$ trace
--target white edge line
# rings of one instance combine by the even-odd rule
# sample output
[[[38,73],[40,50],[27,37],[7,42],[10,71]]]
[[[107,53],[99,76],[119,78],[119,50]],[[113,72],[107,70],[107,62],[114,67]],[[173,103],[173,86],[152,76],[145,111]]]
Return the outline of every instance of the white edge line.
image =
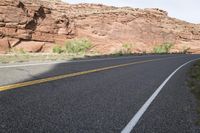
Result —
[[[157,89],[145,103],[138,111],[126,126],[121,132],[122,133],[130,133],[136,125],[142,116],[148,108],[153,101],[157,96],[162,89],[165,85],[171,78],[175,73],[183,67],[192,62],[200,59],[200,58],[192,60],[191,60],[185,63],[179,67],[165,79],[165,80]]]
[[[10,65],[0,66],[0,70],[2,68],[11,68],[20,67],[33,66],[46,65],[61,64],[70,63],[74,62],[72,63],[79,62],[86,62],[95,61],[110,60],[126,59],[133,58],[149,57],[155,56],[153,55],[149,56],[135,56],[121,57],[110,58],[96,59],[83,60],[73,61],[67,61],[53,62],[41,63],[27,64],[12,65]]]

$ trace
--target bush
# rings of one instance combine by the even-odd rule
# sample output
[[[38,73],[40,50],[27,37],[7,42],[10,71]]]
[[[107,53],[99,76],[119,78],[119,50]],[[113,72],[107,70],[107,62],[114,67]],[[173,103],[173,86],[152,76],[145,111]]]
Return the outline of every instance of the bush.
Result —
[[[65,49],[67,53],[82,54],[87,52],[91,47],[92,46],[90,41],[87,39],[76,39],[66,42],[65,47]]]
[[[53,47],[53,53],[55,53],[60,54],[64,52],[64,51],[61,46],[56,45],[56,46]]]
[[[153,53],[161,54],[165,53],[169,53],[171,48],[172,48],[173,45],[170,43],[164,43],[164,44],[156,46],[155,48],[154,46]]]
[[[194,94],[198,101],[197,111],[198,113],[198,119],[197,124],[200,125],[200,60],[193,64],[192,66],[188,72],[189,76],[188,81],[187,79],[188,84],[191,89],[191,92]]]
[[[130,43],[124,43],[122,46],[122,53],[125,54],[131,54],[132,53],[133,45]]]

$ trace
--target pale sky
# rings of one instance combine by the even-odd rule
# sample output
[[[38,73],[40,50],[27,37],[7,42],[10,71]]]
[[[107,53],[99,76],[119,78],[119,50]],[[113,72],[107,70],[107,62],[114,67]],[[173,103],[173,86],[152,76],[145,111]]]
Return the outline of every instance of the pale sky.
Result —
[[[184,20],[189,22],[196,23],[200,23],[200,0],[63,0],[66,1],[68,3],[100,3],[108,5],[119,6],[128,6],[136,8],[159,8],[164,10],[168,12],[169,14],[169,16]]]

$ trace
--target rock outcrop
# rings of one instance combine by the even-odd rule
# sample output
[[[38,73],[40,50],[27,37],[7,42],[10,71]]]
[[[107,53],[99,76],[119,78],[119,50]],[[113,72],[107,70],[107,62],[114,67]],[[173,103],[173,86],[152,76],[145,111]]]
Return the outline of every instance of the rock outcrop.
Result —
[[[10,48],[10,47],[9,43],[7,39],[0,39],[0,54],[4,54],[8,52]]]
[[[18,47],[23,48],[29,52],[39,52],[39,48],[40,50],[42,46],[37,44],[43,44],[40,42],[46,42],[50,43],[61,42],[65,41],[67,39],[73,38],[75,34],[74,29],[74,24],[73,20],[72,20],[64,14],[60,14],[60,13],[52,10],[51,8],[41,4],[41,3],[15,0],[5,0],[0,3],[0,39],[7,40],[11,47]],[[2,49],[1,51],[7,52],[7,48],[6,51],[1,48]],[[21,45],[19,46],[16,45]],[[32,50],[30,49],[33,48]]]
[[[15,48],[19,48],[29,52],[46,52],[51,51],[51,47],[56,43],[62,43],[68,39],[85,37],[91,40],[94,46],[93,51],[105,54],[116,52],[122,48],[123,43],[129,43],[133,44],[132,52],[151,52],[153,48],[156,45],[168,42],[174,44],[172,52],[177,52],[182,51],[187,48],[190,48],[190,51],[196,53],[200,53],[200,25],[190,23],[169,17],[166,11],[158,9],[141,9],[125,7],[124,8],[120,8],[98,4],[82,4],[72,5],[61,2],[51,2],[39,0],[33,0],[32,2],[28,2],[25,0],[5,0],[0,3],[0,53],[5,53],[9,51],[9,49]]]

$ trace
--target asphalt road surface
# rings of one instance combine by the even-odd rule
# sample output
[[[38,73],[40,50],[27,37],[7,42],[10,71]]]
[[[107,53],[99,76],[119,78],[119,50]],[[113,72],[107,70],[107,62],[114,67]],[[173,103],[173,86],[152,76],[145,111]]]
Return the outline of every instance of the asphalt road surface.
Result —
[[[137,133],[200,133],[200,128],[194,124],[197,120],[196,107],[196,101],[186,84],[187,72],[190,67],[200,55],[150,55],[146,56],[134,56],[110,58],[104,58],[71,62],[44,63],[0,65],[0,133],[121,133],[126,133],[130,132]]]

